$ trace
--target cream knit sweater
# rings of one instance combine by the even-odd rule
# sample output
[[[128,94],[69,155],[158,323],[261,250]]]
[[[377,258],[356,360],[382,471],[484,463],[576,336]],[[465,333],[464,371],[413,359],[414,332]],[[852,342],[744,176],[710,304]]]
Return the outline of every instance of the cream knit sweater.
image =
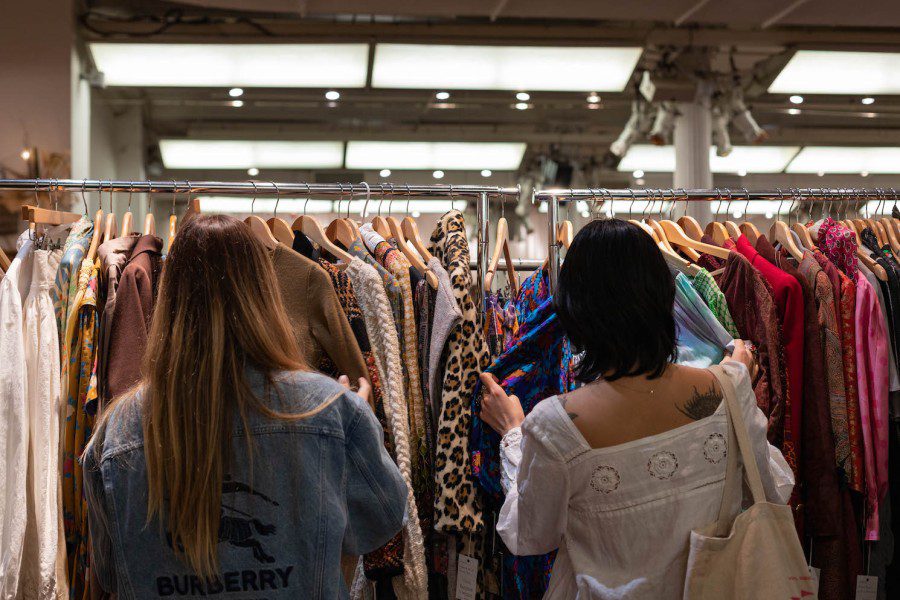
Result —
[[[394,579],[394,588],[399,598],[427,599],[427,575],[425,563],[423,538],[418,518],[411,480],[411,463],[407,401],[404,396],[403,371],[398,338],[389,302],[380,277],[373,268],[355,256],[348,266],[346,272],[352,283],[367,329],[373,354],[383,385],[385,410],[394,443],[398,466],[408,490],[407,522],[404,534],[404,575]]]

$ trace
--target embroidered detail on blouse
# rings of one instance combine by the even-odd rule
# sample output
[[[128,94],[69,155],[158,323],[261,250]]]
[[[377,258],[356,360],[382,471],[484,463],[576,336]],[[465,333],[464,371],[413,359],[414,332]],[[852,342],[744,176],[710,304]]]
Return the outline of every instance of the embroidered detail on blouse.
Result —
[[[607,494],[617,489],[620,482],[620,477],[616,469],[610,466],[600,466],[595,469],[590,481],[590,485],[595,491]]]
[[[709,435],[704,444],[703,451],[705,459],[712,464],[717,464],[727,456],[727,443],[724,435],[718,433],[714,433]]]
[[[661,451],[652,455],[648,461],[647,468],[650,475],[658,479],[670,479],[678,467],[678,461],[676,456],[673,452],[667,451]]]

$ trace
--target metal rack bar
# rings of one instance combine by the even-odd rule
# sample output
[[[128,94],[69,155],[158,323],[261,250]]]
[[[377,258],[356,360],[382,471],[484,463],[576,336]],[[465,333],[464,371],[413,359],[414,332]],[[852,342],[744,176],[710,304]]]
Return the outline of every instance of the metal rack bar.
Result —
[[[770,190],[753,190],[720,188],[710,189],[675,189],[671,188],[651,189],[617,189],[596,188],[592,189],[553,189],[538,191],[533,194],[533,202],[560,200],[660,200],[680,202],[691,201],[759,201],[763,200],[774,201],[836,201],[882,199],[892,200],[898,198],[898,192],[892,189],[810,188],[789,188]]]
[[[477,198],[483,195],[489,198],[519,197],[519,189],[515,187],[479,186],[469,185],[415,185],[380,183],[376,184],[350,183],[310,183],[254,181],[230,182],[208,181],[152,181],[49,179],[0,179],[0,191],[49,191],[122,192],[186,194],[259,195],[265,194],[348,197],[384,196],[451,199],[456,197]]]
[[[551,189],[533,192],[532,202],[547,202],[549,274],[551,294],[556,291],[559,272],[559,249],[556,240],[559,201],[564,200],[604,201],[609,200],[649,200],[675,202],[735,202],[772,201],[797,202],[841,202],[852,201],[863,202],[869,200],[898,201],[898,193],[892,188],[861,189],[857,188],[792,188],[769,190],[748,190],[744,188],[733,190],[726,188],[702,189],[664,188],[622,189],[591,188],[587,189]]]

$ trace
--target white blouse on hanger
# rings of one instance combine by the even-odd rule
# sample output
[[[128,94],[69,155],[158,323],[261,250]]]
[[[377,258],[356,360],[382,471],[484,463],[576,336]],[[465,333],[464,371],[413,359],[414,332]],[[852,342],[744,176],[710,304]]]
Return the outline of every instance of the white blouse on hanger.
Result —
[[[500,446],[503,466],[502,482],[507,494],[496,529],[511,552],[518,555],[542,554],[560,548],[545,599],[682,599],[690,532],[716,520],[723,494],[727,446],[725,404],[711,416],[663,433],[608,448],[592,449],[555,396],[538,403],[521,426],[506,433]],[[786,502],[793,486],[793,476],[781,453],[766,442],[766,418],[757,407],[746,366],[729,360],[721,365],[734,382],[769,501]],[[734,516],[740,507],[732,506]]]

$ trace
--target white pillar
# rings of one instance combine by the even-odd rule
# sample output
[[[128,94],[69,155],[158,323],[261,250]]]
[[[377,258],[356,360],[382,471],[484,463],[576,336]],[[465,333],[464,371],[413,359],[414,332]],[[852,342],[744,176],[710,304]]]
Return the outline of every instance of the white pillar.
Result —
[[[678,108],[680,115],[676,120],[674,132],[675,162],[675,170],[673,184],[675,188],[695,189],[712,187],[712,176],[710,168],[711,130],[710,96],[712,91],[708,84],[700,83],[694,101],[679,103]],[[711,203],[701,202],[693,202],[689,204],[687,213],[702,223],[711,221]],[[674,214],[684,214],[684,203],[680,203]]]

